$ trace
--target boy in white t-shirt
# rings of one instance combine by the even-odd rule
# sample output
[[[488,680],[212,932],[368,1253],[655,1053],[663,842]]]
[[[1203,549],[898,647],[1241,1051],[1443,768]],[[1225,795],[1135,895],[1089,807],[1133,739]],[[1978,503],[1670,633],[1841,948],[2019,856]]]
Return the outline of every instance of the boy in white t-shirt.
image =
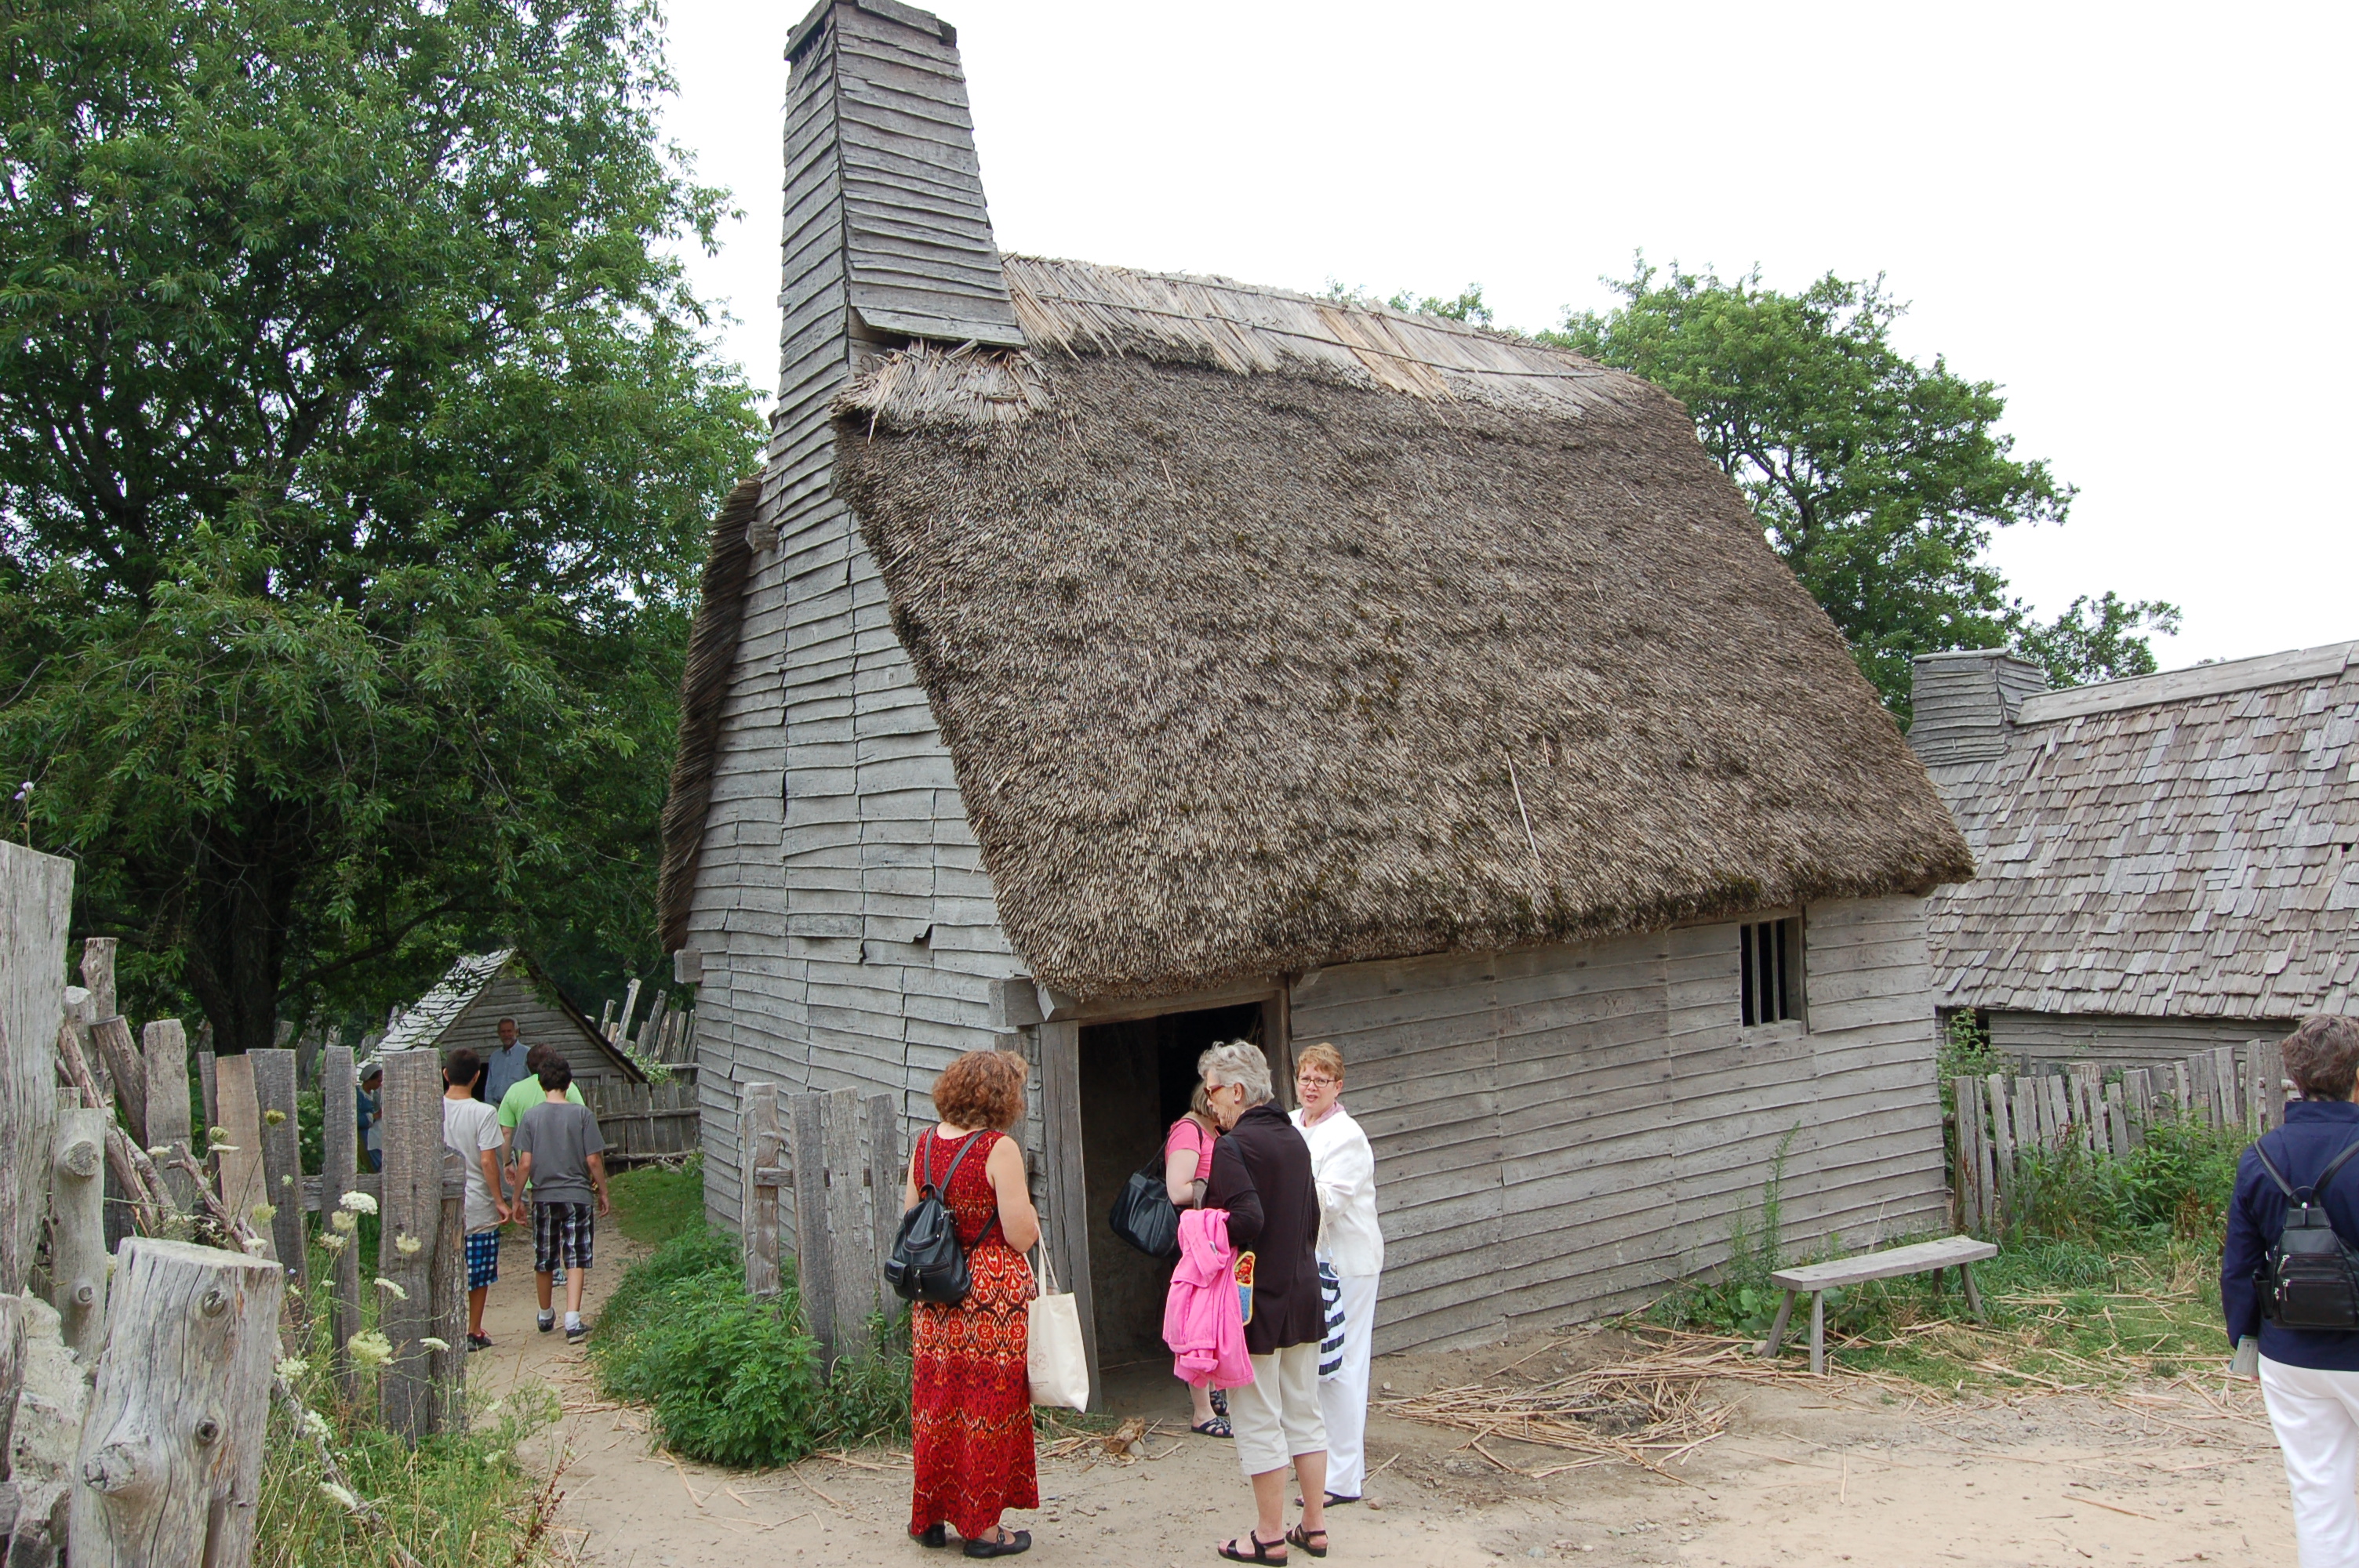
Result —
[[[465,1248],[469,1311],[468,1338],[470,1352],[488,1347],[492,1343],[482,1328],[489,1286],[496,1280],[500,1226],[511,1217],[498,1170],[502,1138],[495,1108],[474,1098],[476,1086],[484,1070],[481,1058],[472,1049],[461,1048],[451,1052],[445,1068],[444,1140],[447,1148],[459,1153],[467,1164],[464,1212],[467,1233]]]

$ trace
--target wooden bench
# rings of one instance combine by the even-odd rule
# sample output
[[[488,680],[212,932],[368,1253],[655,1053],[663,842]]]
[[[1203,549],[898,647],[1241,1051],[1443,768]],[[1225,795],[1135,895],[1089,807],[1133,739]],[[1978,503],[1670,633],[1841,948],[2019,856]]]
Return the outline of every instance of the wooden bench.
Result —
[[[1832,1261],[1773,1272],[1771,1281],[1786,1292],[1767,1338],[1757,1350],[1761,1357],[1774,1359],[1781,1351],[1798,1292],[1811,1293],[1810,1369],[1814,1375],[1824,1372],[1824,1291],[1858,1282],[1956,1267],[1969,1309],[1978,1321],[1988,1321],[1971,1272],[1971,1264],[1996,1256],[1997,1246],[1965,1236],[1954,1236]]]

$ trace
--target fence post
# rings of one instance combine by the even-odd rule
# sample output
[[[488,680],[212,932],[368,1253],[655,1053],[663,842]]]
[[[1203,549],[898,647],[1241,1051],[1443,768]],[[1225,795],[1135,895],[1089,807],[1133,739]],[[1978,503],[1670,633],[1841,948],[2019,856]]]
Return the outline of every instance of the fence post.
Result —
[[[2213,1127],[2219,1126],[2218,1098],[2215,1082],[2215,1062],[2209,1053],[2198,1053],[2186,1057],[2182,1067],[2186,1075],[2190,1107],[2202,1124]]]
[[[250,1053],[222,1057],[217,1064],[217,1089],[222,1129],[227,1135],[224,1142],[215,1147],[216,1181],[223,1207],[242,1221],[250,1221],[254,1207],[266,1199],[261,1148],[261,1122],[253,1061]],[[256,1232],[268,1238],[271,1227],[260,1227]]]
[[[899,1145],[900,1122],[895,1096],[880,1094],[869,1097],[865,1103],[867,1125],[868,1181],[874,1235],[874,1266],[870,1280],[887,1321],[898,1316],[904,1303],[882,1285],[882,1269],[897,1240],[902,1215],[902,1198],[907,1165]]]
[[[2116,1082],[2104,1086],[2104,1098],[2106,1112],[2109,1152],[2115,1158],[2126,1159],[2131,1152],[2132,1144],[2127,1123],[2126,1104],[2121,1083]]]
[[[767,1082],[753,1082],[740,1086],[739,1141],[741,1188],[741,1237],[748,1295],[757,1298],[775,1295],[780,1292],[779,1235],[779,1190],[774,1179],[765,1182],[764,1172],[775,1172],[782,1162],[777,1085]]]
[[[2125,1095],[2132,1115],[2131,1141],[2134,1146],[2142,1146],[2147,1130],[2154,1121],[2154,1096],[2151,1072],[2146,1068],[2136,1068],[2125,1071],[2123,1080]]]
[[[835,1288],[827,1205],[826,1162],[827,1097],[820,1092],[789,1096],[788,1130],[794,1182],[795,1256],[800,1300],[810,1329],[821,1348],[824,1364],[832,1364],[836,1355]]]
[[[191,1110],[185,1031],[179,1019],[163,1019],[146,1024],[141,1040],[147,1087],[147,1145],[165,1148],[175,1155],[193,1152]],[[185,1214],[196,1208],[195,1184],[186,1171],[159,1159],[166,1192],[173,1205]]]
[[[331,1232],[332,1216],[341,1209],[343,1195],[353,1188],[358,1139],[354,1055],[349,1045],[329,1045],[323,1055],[322,1174],[319,1191],[322,1235]],[[344,1346],[361,1325],[357,1235],[347,1237],[342,1249],[332,1249],[330,1307],[330,1328],[335,1379],[341,1399],[348,1409],[357,1402],[360,1388],[358,1374]]]
[[[2255,1138],[2282,1123],[2284,1099],[2280,1053],[2268,1041],[2255,1039],[2246,1044],[2247,1078],[2250,1086],[2250,1111],[2248,1127]]]
[[[261,1111],[261,1148],[266,1200],[276,1210],[270,1225],[277,1258],[288,1270],[298,1290],[309,1287],[307,1229],[302,1205],[296,1053],[290,1049],[274,1048],[251,1052],[257,1101]],[[274,1110],[280,1116],[275,1125],[270,1119]]]
[[[1957,1141],[1958,1193],[1959,1221],[1962,1228],[1972,1231],[1982,1227],[1985,1218],[1983,1193],[1980,1115],[1976,1093],[1978,1079],[1962,1075],[1951,1079]]]
[[[111,1262],[104,1235],[104,1145],[110,1117],[103,1109],[80,1108],[58,1111],[55,1132],[51,1209],[53,1217],[50,1301],[60,1315],[62,1342],[89,1365],[103,1346]]]
[[[208,1026],[201,1026],[197,1053],[200,1086],[202,1100],[202,1109],[205,1128],[220,1125],[219,1117],[217,1058],[210,1044],[210,1031]]]
[[[2010,1126],[2009,1099],[2006,1079],[2003,1074],[1991,1074],[1984,1080],[1993,1136],[1993,1152],[2001,1203],[2012,1202],[2016,1183],[2016,1135]]]
[[[432,1352],[421,1344],[440,1319],[432,1295],[434,1251],[440,1226],[443,1161],[439,1054],[429,1050],[392,1051],[384,1057],[379,1275],[397,1288],[380,1291],[379,1326],[392,1346],[393,1359],[380,1381],[384,1425],[412,1444],[436,1431],[438,1410],[433,1386]]]
[[[2024,1152],[2039,1149],[2043,1144],[2038,1105],[2037,1080],[2027,1074],[2015,1079],[2013,1094],[2013,1114],[2018,1162]]]
[[[282,1282],[277,1265],[223,1250],[153,1238],[132,1238],[122,1247],[114,1301],[115,1317],[82,1430],[71,1509],[71,1562],[82,1568],[245,1568],[253,1548]]]
[[[102,1016],[92,1027],[92,1037],[111,1081],[131,1137],[144,1148],[152,1142],[147,1127],[147,1068],[126,1021],[119,1016]]]
[[[465,1368],[468,1347],[466,1337],[466,1226],[465,1221],[466,1161],[460,1153],[444,1146],[439,1228],[431,1251],[429,1295],[434,1309],[429,1332],[443,1342],[443,1348],[431,1352],[430,1368],[435,1390],[440,1395],[434,1427],[442,1432],[464,1432],[466,1423]]]

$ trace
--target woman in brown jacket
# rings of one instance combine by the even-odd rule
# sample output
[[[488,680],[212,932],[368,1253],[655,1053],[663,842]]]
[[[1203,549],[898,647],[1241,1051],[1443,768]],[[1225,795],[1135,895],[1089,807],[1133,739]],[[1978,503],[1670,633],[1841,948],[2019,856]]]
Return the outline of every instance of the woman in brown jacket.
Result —
[[[1256,1381],[1231,1392],[1231,1418],[1242,1468],[1252,1480],[1258,1518],[1249,1537],[1223,1543],[1220,1555],[1241,1563],[1285,1563],[1289,1545],[1323,1558],[1329,1550],[1324,1520],[1326,1441],[1316,1378],[1324,1318],[1315,1257],[1321,1213],[1307,1142],[1275,1103],[1267,1062],[1257,1046],[1238,1040],[1212,1047],[1198,1065],[1213,1116],[1225,1131],[1216,1147],[1204,1207],[1228,1211],[1227,1235],[1234,1248],[1256,1253],[1252,1315],[1245,1333]],[[1301,1490],[1303,1510],[1299,1527],[1284,1528],[1285,1477],[1289,1458]]]

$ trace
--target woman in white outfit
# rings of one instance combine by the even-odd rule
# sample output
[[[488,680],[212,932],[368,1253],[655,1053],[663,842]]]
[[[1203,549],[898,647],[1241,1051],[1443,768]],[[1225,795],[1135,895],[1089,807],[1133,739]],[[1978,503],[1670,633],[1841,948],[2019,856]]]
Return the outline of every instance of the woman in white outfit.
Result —
[[[1372,1353],[1373,1320],[1385,1246],[1377,1217],[1374,1152],[1361,1127],[1339,1104],[1345,1067],[1340,1052],[1323,1042],[1299,1052],[1297,1065],[1297,1108],[1290,1117],[1308,1141],[1321,1211],[1321,1235],[1318,1256],[1339,1278],[1344,1328],[1340,1368],[1319,1385],[1328,1439],[1327,1502],[1330,1506],[1357,1501],[1365,1474],[1364,1438]]]

